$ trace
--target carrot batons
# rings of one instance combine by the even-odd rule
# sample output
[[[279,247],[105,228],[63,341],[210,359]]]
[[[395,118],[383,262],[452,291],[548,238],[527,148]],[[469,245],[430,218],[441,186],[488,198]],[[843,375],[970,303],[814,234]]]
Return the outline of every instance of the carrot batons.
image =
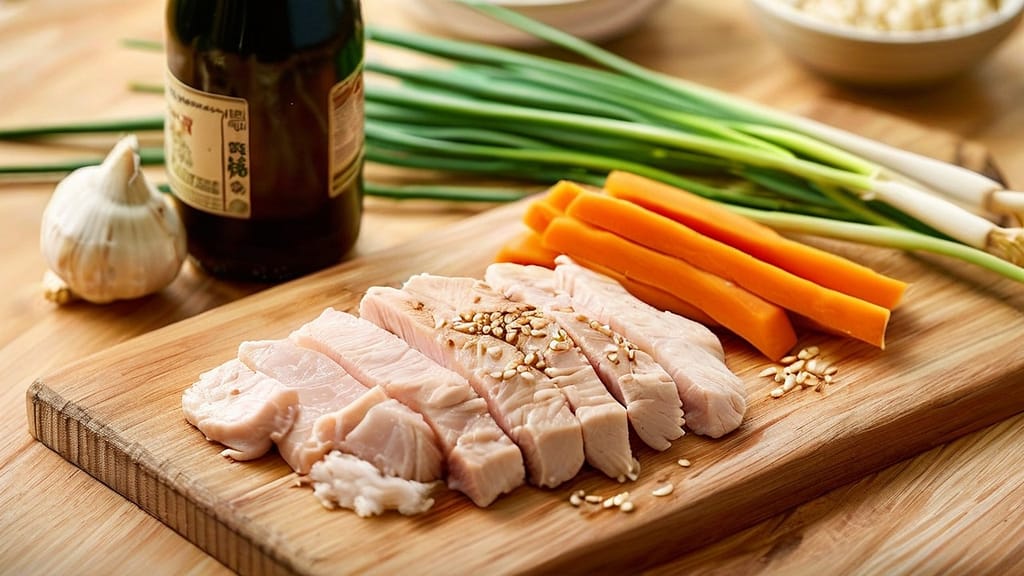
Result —
[[[553,268],[555,264],[554,260],[558,253],[549,249],[544,246],[540,235],[532,231],[525,231],[501,247],[495,258],[495,262],[507,262],[525,265],[534,265]]]
[[[706,313],[720,324],[745,339],[769,358],[777,360],[786,354],[796,343],[796,336],[788,317],[783,309],[760,298],[722,278],[696,268],[685,262],[639,245],[610,232],[591,227],[571,217],[561,216],[551,221],[543,236],[544,246],[587,262],[594,262],[650,286],[656,286],[677,295]]]
[[[575,198],[566,211],[567,215],[663,254],[677,258],[699,269],[727,280],[772,303],[806,317],[841,334],[884,348],[884,336],[890,313],[888,309],[815,283],[750,255],[746,252],[697,232],[682,224],[630,202],[596,193],[584,192]]]
[[[612,171],[606,179],[605,188],[610,195],[630,202],[667,217],[704,235],[734,247],[752,256],[827,288],[839,291],[891,310],[898,304],[906,288],[906,284],[839,256],[789,239],[766,227],[706,199],[669,185],[626,172]]]
[[[543,199],[531,202],[528,206],[523,218],[523,222],[533,231],[539,234],[543,232],[547,227],[551,220],[562,214],[563,210],[557,209]]]

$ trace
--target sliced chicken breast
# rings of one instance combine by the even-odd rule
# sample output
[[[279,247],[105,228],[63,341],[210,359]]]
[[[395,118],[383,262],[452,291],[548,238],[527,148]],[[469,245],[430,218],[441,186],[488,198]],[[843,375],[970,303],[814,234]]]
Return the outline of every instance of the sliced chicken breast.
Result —
[[[506,341],[514,346],[523,354],[527,364],[536,367],[540,364],[538,377],[547,377],[565,396],[571,409],[580,422],[586,459],[589,464],[610,477],[624,479],[636,470],[636,465],[630,449],[628,421],[625,410],[607,390],[589,362],[552,317],[530,303],[513,302],[483,282],[472,278],[457,278],[423,274],[411,277],[402,288],[418,296],[439,298],[449,305],[454,317],[471,319],[460,323],[475,326],[482,332],[485,327],[501,327]],[[506,313],[519,316],[513,324],[504,320]],[[491,322],[490,316],[499,313],[503,315],[501,321]]]
[[[705,326],[669,312],[660,311],[639,300],[613,280],[576,264],[566,257],[559,256],[555,271],[557,287],[569,293],[574,307],[577,311],[609,327],[651,355],[675,381],[686,415],[687,426],[696,433],[716,438],[738,428],[746,409],[746,392],[742,381],[726,366],[721,341]]]
[[[393,334],[368,321],[329,307],[316,319],[293,332],[289,337],[301,346],[315,350],[328,356],[364,385],[380,387],[389,395],[421,414],[435,432],[446,455],[449,487],[464,493],[479,506],[488,506],[500,495],[511,491],[526,482],[522,453],[489,414],[486,401],[477,394],[464,377],[437,364]]]
[[[299,413],[299,397],[296,391],[267,376],[255,373],[235,358],[209,371],[202,373],[197,381],[182,394],[182,407],[187,421],[198,428],[208,439],[227,446],[222,455],[240,461],[256,459],[267,453],[274,444],[289,432]]]
[[[298,393],[301,409],[290,431],[277,442],[278,449],[285,461],[298,473],[307,474],[312,465],[332,449],[350,453],[374,464],[386,474],[424,482],[440,479],[442,471],[442,456],[434,433],[421,416],[388,396],[379,387],[371,390],[359,382],[329,357],[310,349],[301,347],[289,340],[244,341],[239,348],[239,359],[250,369],[273,378]]]
[[[543,309],[562,327],[581,350],[605,385],[618,401],[625,405],[628,418],[639,438],[648,445],[657,450],[664,450],[683,435],[683,413],[677,388],[671,377],[645,352],[636,348],[630,341],[608,327],[576,311],[568,294],[556,289],[554,272],[547,268],[507,263],[497,263],[489,266],[485,275],[486,283],[513,300],[528,303]]]
[[[452,308],[443,303],[444,299],[434,299],[387,287],[371,287],[360,303],[360,316],[397,335],[432,360],[463,376],[486,402],[491,416],[521,449],[531,483],[544,487],[554,487],[573,477],[580,469],[584,460],[582,436],[579,422],[570,411],[562,394],[543,374],[524,364],[524,356],[517,348],[494,336],[470,333],[462,323],[451,323]]]

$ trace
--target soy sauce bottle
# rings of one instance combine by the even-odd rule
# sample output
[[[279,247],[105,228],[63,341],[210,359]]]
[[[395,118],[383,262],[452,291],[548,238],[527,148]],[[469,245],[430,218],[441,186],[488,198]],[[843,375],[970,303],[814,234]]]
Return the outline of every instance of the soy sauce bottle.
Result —
[[[283,281],[336,263],[349,251],[358,236],[362,211],[364,34],[359,0],[168,0],[166,15],[167,53],[165,152],[169,184],[188,233],[190,257],[204,270],[217,277],[262,281]]]

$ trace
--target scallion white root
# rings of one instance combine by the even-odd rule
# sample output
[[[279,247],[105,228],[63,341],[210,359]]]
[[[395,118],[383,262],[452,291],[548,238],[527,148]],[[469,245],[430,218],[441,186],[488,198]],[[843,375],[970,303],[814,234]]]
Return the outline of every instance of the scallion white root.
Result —
[[[1024,264],[1024,230],[1017,228],[1002,228],[989,220],[969,212],[950,202],[912,186],[897,181],[876,181],[874,187],[861,196],[866,200],[878,200],[897,208],[950,237],[980,250],[984,250],[1019,266]]]
[[[783,118],[788,126],[805,134],[829,143],[885,168],[894,177],[901,175],[907,177],[979,214],[989,213],[1011,217],[1019,224],[1024,222],[1024,193],[1006,190],[1002,184],[970,169],[905,150],[803,117],[787,116]],[[774,116],[783,114],[773,111]]]

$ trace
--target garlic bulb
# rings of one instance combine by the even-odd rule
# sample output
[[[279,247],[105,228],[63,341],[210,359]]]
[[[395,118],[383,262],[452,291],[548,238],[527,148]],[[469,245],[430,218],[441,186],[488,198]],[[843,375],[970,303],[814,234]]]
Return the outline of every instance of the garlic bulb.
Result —
[[[120,140],[100,165],[81,168],[71,173],[58,184],[43,214],[41,237],[42,253],[53,273],[66,283],[72,294],[90,302],[101,303],[140,297],[161,290],[177,276],[187,253],[185,232],[177,213],[156,189],[149,184],[140,168],[137,137],[129,136]],[[68,294],[53,285],[51,277],[45,291],[56,301],[67,300]]]

